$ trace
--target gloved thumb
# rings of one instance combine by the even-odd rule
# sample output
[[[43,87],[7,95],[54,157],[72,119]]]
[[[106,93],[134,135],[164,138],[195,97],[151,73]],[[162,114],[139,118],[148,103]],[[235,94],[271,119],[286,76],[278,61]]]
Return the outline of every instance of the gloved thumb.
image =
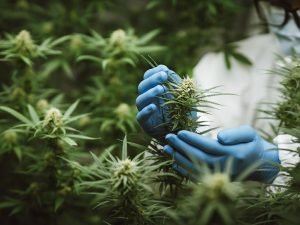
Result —
[[[167,72],[168,76],[168,80],[171,82],[178,84],[181,82],[181,79],[178,74],[177,74],[173,71],[172,70],[168,70]]]
[[[237,144],[246,143],[253,141],[256,138],[257,134],[255,130],[250,126],[246,125],[244,125],[237,128],[233,128],[225,129],[219,132],[217,136],[218,141],[220,144],[227,145],[233,145]]]

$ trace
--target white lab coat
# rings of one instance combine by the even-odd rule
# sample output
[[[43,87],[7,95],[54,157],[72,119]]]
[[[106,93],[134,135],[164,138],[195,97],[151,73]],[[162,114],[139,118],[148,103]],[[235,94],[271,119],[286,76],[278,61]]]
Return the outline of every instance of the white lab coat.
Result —
[[[200,87],[206,89],[217,86],[220,86],[215,90],[222,93],[234,94],[232,95],[221,95],[209,99],[221,104],[218,110],[210,110],[210,115],[205,115],[203,119],[210,122],[210,126],[215,127],[220,127],[220,129],[236,127],[245,124],[251,125],[258,130],[264,130],[270,133],[269,120],[258,118],[266,115],[258,112],[257,109],[270,109],[270,105],[264,103],[274,103],[280,99],[280,95],[277,90],[281,77],[269,72],[276,67],[280,53],[279,48],[279,44],[275,36],[268,34],[254,36],[236,43],[239,46],[238,51],[246,56],[252,61],[253,65],[249,66],[244,65],[235,60],[231,60],[232,64],[231,70],[226,69],[223,53],[208,53],[201,59],[194,69],[194,78]],[[295,159],[299,160],[296,155],[280,149],[279,154],[282,166],[286,166],[291,162],[295,163]],[[292,142],[290,138],[285,135],[276,138],[275,141],[279,148],[297,148]],[[273,183],[281,184],[287,181],[283,178],[284,174],[281,171]],[[213,135],[215,136],[218,130]]]

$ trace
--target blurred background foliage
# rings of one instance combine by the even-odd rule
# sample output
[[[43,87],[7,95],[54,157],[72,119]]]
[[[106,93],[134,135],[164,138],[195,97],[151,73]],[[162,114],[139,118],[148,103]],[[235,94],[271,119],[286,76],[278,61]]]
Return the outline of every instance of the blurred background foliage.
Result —
[[[1,5],[2,12],[0,26],[0,30],[2,34],[6,32],[12,33],[16,33],[22,29],[26,29],[30,31],[35,38],[39,40],[50,37],[56,37],[78,33],[85,34],[89,34],[92,29],[105,36],[115,30],[120,28],[126,30],[132,27],[138,35],[144,34],[152,30],[158,29],[160,32],[155,41],[155,42],[165,46],[166,50],[154,57],[161,61],[173,68],[180,73],[187,73],[191,74],[191,70],[201,56],[205,52],[222,48],[227,44],[245,37],[246,30],[252,2],[248,0],[226,0],[222,1],[214,0],[193,1],[171,0],[162,1],[154,0],[129,0],[125,2],[120,0],[109,1],[101,0],[91,0],[87,2],[78,0],[66,1],[29,1],[25,0],[13,1],[7,1],[1,0]]]

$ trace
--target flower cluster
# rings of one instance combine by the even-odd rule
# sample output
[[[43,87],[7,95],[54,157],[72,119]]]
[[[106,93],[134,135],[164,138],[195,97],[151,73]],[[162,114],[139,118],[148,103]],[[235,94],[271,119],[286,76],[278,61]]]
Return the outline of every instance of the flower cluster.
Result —
[[[209,101],[208,98],[212,96],[219,95],[221,94],[213,92],[212,93],[212,89],[204,90],[198,88],[193,80],[188,77],[184,77],[186,78],[181,79],[181,82],[177,83],[171,80],[166,82],[166,85],[168,89],[166,95],[162,97],[163,102],[162,107],[166,107],[166,119],[167,129],[171,132],[175,133],[181,130],[187,130],[197,132],[198,128],[207,126],[206,122],[201,120],[200,114],[206,114],[209,108],[213,108],[216,103]]]

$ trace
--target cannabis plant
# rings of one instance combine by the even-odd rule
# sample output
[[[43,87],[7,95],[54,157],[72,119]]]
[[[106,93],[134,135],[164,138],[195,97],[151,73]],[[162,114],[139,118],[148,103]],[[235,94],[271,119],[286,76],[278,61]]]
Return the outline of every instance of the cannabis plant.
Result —
[[[106,38],[94,31],[89,35],[82,36],[85,46],[83,54],[78,57],[78,65],[89,63],[89,68],[91,79],[87,81],[87,87],[83,90],[86,94],[82,97],[82,101],[87,105],[89,111],[93,112],[96,117],[91,124],[88,129],[94,131],[90,132],[100,131],[102,137],[107,140],[105,147],[114,143],[116,139],[121,138],[126,133],[134,133],[138,131],[138,127],[135,118],[136,110],[134,106],[136,95],[136,87],[139,81],[138,74],[142,73],[142,69],[137,67],[140,54],[148,54],[157,52],[163,50],[163,47],[158,45],[150,45],[149,42],[159,34],[157,30],[152,31],[140,37],[137,36],[132,29],[127,31],[120,29],[116,29]]]
[[[282,67],[277,68],[273,71],[275,75],[280,75],[282,79],[279,89],[281,94],[281,100],[273,105],[272,111],[267,113],[279,122],[279,127],[278,129],[280,134],[284,133],[292,136],[291,140],[292,142],[284,148],[279,150],[289,155],[291,162],[281,166],[281,178],[284,181],[279,184],[272,184],[267,188],[263,186],[254,188],[250,194],[243,196],[244,202],[239,205],[239,211],[242,212],[240,219],[241,219],[241,224],[266,224],[295,225],[299,223],[299,218],[298,214],[300,206],[299,201],[299,176],[300,178],[299,161],[295,160],[299,157],[299,140],[300,135],[299,116],[297,109],[300,107],[299,102],[300,91],[299,87],[300,81],[299,58],[295,56],[291,61],[283,61]]]
[[[162,107],[166,107],[166,112],[164,116],[166,122],[167,130],[176,133],[181,130],[187,130],[195,132],[200,128],[204,126],[208,126],[205,121],[201,121],[201,114],[207,114],[208,109],[213,107],[213,104],[217,104],[207,100],[217,93],[211,93],[212,89],[206,90],[202,90],[198,88],[194,81],[188,77],[184,77],[178,84],[172,79],[166,83],[167,88],[166,97],[162,96],[163,102]]]
[[[79,192],[89,194],[93,196],[95,207],[100,210],[103,225],[104,224],[157,224],[166,219],[164,213],[167,208],[167,203],[156,198],[152,183],[157,176],[163,176],[163,174],[156,174],[156,170],[161,165],[151,165],[147,164],[147,159],[142,152],[131,159],[127,154],[128,149],[126,136],[123,141],[122,152],[121,158],[112,155],[110,151],[106,151],[99,157],[91,153],[95,163],[87,167],[88,166],[82,166],[75,162],[69,162],[81,171],[83,180],[79,184]]]
[[[45,113],[44,118],[40,120],[39,116],[35,109],[30,105],[28,105],[28,114],[31,116],[28,118],[13,109],[4,106],[0,106],[0,110],[2,110],[9,113],[17,119],[21,121],[22,123],[15,126],[16,127],[11,128],[15,130],[22,128],[24,133],[25,130],[34,137],[39,137],[43,139],[49,139],[60,140],[71,146],[75,146],[78,144],[72,139],[93,139],[86,136],[80,135],[77,130],[73,128],[68,126],[68,124],[74,121],[78,120],[87,114],[71,117],[71,115],[77,106],[79,102],[78,100],[68,108],[63,115],[60,110],[54,107],[48,109]],[[70,130],[73,133],[69,133]]]
[[[238,182],[233,182],[230,180],[229,169],[225,172],[215,171],[211,171],[205,166],[199,166],[201,169],[196,181],[187,185],[187,191],[185,195],[181,195],[177,203],[177,207],[169,211],[169,215],[170,215],[174,224],[197,224],[201,225],[212,224],[223,224],[229,225],[234,224],[235,218],[235,206],[241,193],[243,192],[243,185]]]
[[[294,57],[290,63],[286,62],[285,61],[285,65],[276,71],[274,73],[281,75],[283,79],[281,83],[280,91],[283,99],[278,105],[276,109],[274,110],[275,114],[274,116],[280,121],[280,127],[290,128],[299,127],[300,125],[300,117],[298,113],[300,106],[299,101],[300,103],[300,61],[298,58]]]
[[[42,58],[51,55],[56,55],[62,52],[52,49],[57,45],[67,40],[68,38],[67,36],[59,39],[54,40],[49,38],[44,41],[38,46],[31,37],[31,34],[26,30],[22,30],[15,36],[7,34],[5,39],[0,42],[0,51],[1,49],[0,55],[3,57],[2,60],[9,61],[15,61],[13,62],[19,61],[24,63],[28,66],[32,66],[32,61],[36,58]]]
[[[9,175],[16,177],[16,181],[6,183],[8,189],[3,190],[4,195],[1,200],[0,208],[9,210],[11,216],[11,221],[18,223],[23,220],[24,224],[34,221],[38,223],[45,223],[46,221],[53,223],[60,217],[57,211],[63,212],[76,197],[75,184],[79,176],[78,170],[67,163],[64,158],[76,160],[85,155],[74,152],[74,147],[78,144],[74,141],[79,139],[88,140],[94,139],[81,134],[77,130],[70,126],[70,123],[77,120],[84,115],[71,116],[79,101],[72,104],[63,114],[58,108],[50,107],[41,118],[33,106],[28,105],[28,116],[20,113],[11,108],[2,105],[0,109],[20,121],[12,127],[5,130],[2,137],[6,141],[0,145],[2,150],[6,146],[18,157],[19,161],[15,163],[13,170]],[[40,212],[33,220],[32,216],[38,212]],[[7,156],[9,152],[4,152],[0,151]]]

